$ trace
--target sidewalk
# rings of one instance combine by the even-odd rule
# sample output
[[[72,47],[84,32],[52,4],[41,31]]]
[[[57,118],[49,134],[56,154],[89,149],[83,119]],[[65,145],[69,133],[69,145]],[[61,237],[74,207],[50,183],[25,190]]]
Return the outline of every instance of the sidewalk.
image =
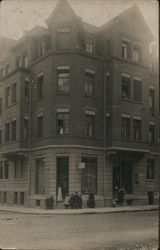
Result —
[[[114,207],[93,208],[71,209],[59,209],[47,210],[39,208],[30,208],[14,206],[10,206],[0,205],[0,212],[7,212],[23,214],[43,215],[58,215],[62,214],[67,215],[75,214],[73,215],[82,214],[101,214],[114,213],[129,212],[148,211],[158,210],[158,205],[154,205],[138,206],[132,206],[118,207],[112,208]]]

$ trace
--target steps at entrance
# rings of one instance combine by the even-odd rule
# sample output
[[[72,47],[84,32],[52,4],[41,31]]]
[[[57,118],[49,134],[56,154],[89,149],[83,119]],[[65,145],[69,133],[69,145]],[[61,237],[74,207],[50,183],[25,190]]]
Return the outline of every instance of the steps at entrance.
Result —
[[[56,209],[64,209],[64,201],[57,201],[56,204]]]

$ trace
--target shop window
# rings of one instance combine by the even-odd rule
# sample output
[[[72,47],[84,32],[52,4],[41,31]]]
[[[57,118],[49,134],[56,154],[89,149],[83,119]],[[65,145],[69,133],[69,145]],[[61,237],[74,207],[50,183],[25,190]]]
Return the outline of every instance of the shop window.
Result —
[[[10,87],[8,86],[5,90],[5,104],[7,108],[10,104]]]
[[[130,77],[124,76],[122,76],[121,81],[121,97],[124,99],[130,99],[131,85],[131,81]]]
[[[91,35],[87,34],[85,38],[85,48],[87,52],[93,54],[95,51],[95,39],[93,35]]]
[[[0,97],[0,115],[2,115],[2,97]]]
[[[12,120],[14,121],[11,121],[11,140],[14,141],[16,140],[16,120]]]
[[[150,87],[149,90],[149,107],[150,109],[154,109],[155,107],[155,91],[154,87]]]
[[[6,204],[7,202],[7,192],[5,190],[3,193],[3,203]]]
[[[155,177],[155,172],[154,174],[155,168],[155,161],[152,159],[147,159],[147,170],[146,175],[147,179],[154,179]]]
[[[28,65],[28,59],[27,52],[24,52],[22,55],[22,67],[26,68]]]
[[[94,73],[86,72],[85,73],[85,84],[84,88],[85,92],[85,95],[89,96],[93,96],[94,95],[95,81],[95,75]]]
[[[124,138],[129,139],[130,137],[130,118],[126,117],[121,117],[121,137]]]
[[[44,117],[41,115],[42,116],[38,116],[37,119],[37,136],[38,138],[43,137],[43,130],[44,126],[43,125],[44,121]]]
[[[35,193],[38,194],[45,194],[45,168],[44,159],[37,159],[36,162],[36,175],[35,182],[36,180],[35,187]]]
[[[3,161],[0,161],[0,179],[3,179]]]
[[[60,93],[69,93],[70,91],[70,70],[58,70],[57,73],[57,92]]]
[[[87,157],[82,157],[82,162],[86,163],[85,164],[85,168],[81,170],[81,190],[82,194],[89,193],[89,192],[93,192],[95,195],[97,192],[97,158]]]
[[[5,141],[6,143],[10,141],[10,124],[11,123],[7,122],[5,124]]]
[[[20,195],[19,200],[21,205],[24,205],[24,192],[20,192]]]
[[[86,136],[90,136],[90,137],[94,136],[95,128],[95,115],[87,113],[85,115],[85,134]]]
[[[130,43],[126,41],[122,41],[122,58],[126,59],[130,59]]]
[[[43,98],[44,94],[43,92],[44,82],[44,76],[45,75],[41,74],[38,76],[37,83],[37,98]]]
[[[139,102],[143,101],[142,100],[142,81],[141,80],[133,79],[133,100]]]
[[[16,96],[17,88],[17,84],[15,83],[14,82],[11,86],[11,103],[15,103],[16,101]]]
[[[6,159],[4,162],[4,179],[8,179],[9,175],[9,163]]]
[[[141,56],[141,48],[137,46],[136,45],[133,49],[133,60],[138,63],[140,63],[142,59]]]
[[[0,146],[2,143],[2,129],[0,129]]]
[[[141,119],[133,119],[133,139],[137,140],[141,140]]]
[[[155,125],[152,123],[150,123],[149,126],[149,142],[150,144],[154,144],[155,142]]]
[[[14,204],[17,204],[18,200],[18,193],[16,192],[14,192]]]
[[[69,110],[67,109],[63,109],[61,110],[57,110],[57,134],[62,135],[68,135],[69,133]]]
[[[58,28],[57,35],[57,45],[58,49],[63,50],[70,49],[70,41],[71,43],[70,38],[70,29],[68,28],[60,28],[59,30]]]

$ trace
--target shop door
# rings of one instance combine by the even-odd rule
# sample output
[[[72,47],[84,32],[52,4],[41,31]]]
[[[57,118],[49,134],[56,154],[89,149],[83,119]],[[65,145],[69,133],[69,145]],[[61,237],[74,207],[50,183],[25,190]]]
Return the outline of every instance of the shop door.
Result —
[[[57,193],[58,191],[58,187],[61,187],[62,193],[62,195],[63,199],[64,199],[66,195],[69,191],[69,157],[57,157]]]
[[[125,189],[125,192],[128,194],[132,194],[132,183],[133,169],[130,161],[124,160],[122,160],[118,166],[114,166],[113,169],[113,192],[115,192],[115,190],[120,188],[122,185]]]

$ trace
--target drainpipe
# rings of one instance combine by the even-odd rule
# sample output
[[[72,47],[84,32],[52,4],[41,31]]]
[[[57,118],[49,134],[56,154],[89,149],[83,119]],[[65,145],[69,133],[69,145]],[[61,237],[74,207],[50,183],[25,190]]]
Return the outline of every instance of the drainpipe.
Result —
[[[103,97],[104,101],[103,106],[104,104],[104,112],[103,116],[104,122],[104,132],[103,130],[104,137],[104,141],[103,139],[104,143],[103,145],[104,149],[103,156],[104,160],[103,175],[103,188],[104,204],[104,208],[105,206],[105,174],[106,158],[106,149],[105,151],[106,143],[106,62],[104,62],[104,74],[103,78],[104,84],[104,95]]]

